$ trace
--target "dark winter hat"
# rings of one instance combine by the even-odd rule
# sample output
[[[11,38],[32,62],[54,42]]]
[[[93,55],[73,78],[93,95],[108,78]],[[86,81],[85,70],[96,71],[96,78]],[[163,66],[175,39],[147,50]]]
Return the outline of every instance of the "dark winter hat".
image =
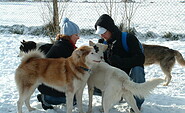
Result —
[[[73,35],[74,34],[79,34],[80,32],[80,30],[78,26],[76,26],[78,25],[73,22],[71,20],[70,22],[68,18],[64,18],[62,21],[61,30],[61,34],[63,34],[69,36]]]
[[[98,30],[98,27],[96,26],[100,26],[111,32],[113,32],[114,31],[116,26],[113,19],[108,15],[106,14],[102,14],[104,15],[101,15],[95,24],[95,29]],[[96,32],[98,32],[97,30]]]

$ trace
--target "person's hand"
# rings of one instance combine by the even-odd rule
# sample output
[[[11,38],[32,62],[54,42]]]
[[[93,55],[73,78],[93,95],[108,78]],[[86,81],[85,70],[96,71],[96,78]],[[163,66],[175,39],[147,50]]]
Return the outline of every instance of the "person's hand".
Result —
[[[103,43],[104,42],[104,38],[103,40],[102,38],[98,40],[98,43]]]

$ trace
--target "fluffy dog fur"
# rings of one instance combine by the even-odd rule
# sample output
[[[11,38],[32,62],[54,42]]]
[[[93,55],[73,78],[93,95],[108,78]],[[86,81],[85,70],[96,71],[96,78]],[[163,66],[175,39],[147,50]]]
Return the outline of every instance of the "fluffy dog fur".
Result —
[[[109,110],[112,106],[114,104],[120,100],[122,96],[127,102],[129,106],[130,105],[136,113],[141,113],[136,105],[136,104],[135,100],[133,96],[136,96],[142,98],[146,97],[156,86],[162,82],[163,82],[163,79],[155,79],[148,81],[144,83],[136,83],[132,82],[127,74],[123,71],[117,68],[111,66],[104,62],[100,62],[102,63],[97,64],[92,67],[91,75],[90,76],[87,83],[88,84],[89,100],[89,106],[88,113],[91,113],[92,111],[92,98],[94,90],[94,86],[102,91],[102,102],[104,113],[109,113]],[[96,46],[99,48],[101,48],[99,44],[96,44],[90,43],[91,46]],[[101,49],[99,49],[100,54],[102,54]]]
[[[144,66],[153,65],[151,64],[156,64],[160,65],[160,66],[162,70],[165,75],[165,79],[166,83],[163,85],[166,86],[170,83],[172,77],[171,72],[174,65],[176,61],[180,64],[180,65],[185,66],[185,61],[182,56],[182,55],[179,51],[171,49],[167,47],[156,45],[150,45],[142,44],[144,49],[145,61]],[[20,55],[21,57],[21,53],[26,52],[33,49],[39,48],[39,50],[43,51],[47,51],[44,53],[48,53],[47,52],[52,45],[53,44],[47,45],[49,44],[45,44],[41,46],[39,46],[41,45],[32,41],[23,41],[22,43],[21,41],[20,52],[21,50]]]
[[[171,74],[172,69],[175,63],[176,60],[180,65],[185,66],[185,61],[182,56],[182,55],[179,51],[171,49],[167,47],[156,45],[150,45],[142,44],[144,48],[145,60],[144,66],[150,65],[152,64],[156,64],[160,65],[160,66],[162,70],[166,76],[165,77],[165,81],[166,81],[164,85],[165,86],[167,86],[170,82],[172,77]]]
[[[66,58],[51,59],[53,58],[44,58],[43,54],[37,51],[28,52],[22,59],[21,63],[16,70],[15,76],[15,80],[19,94],[19,99],[17,103],[18,113],[22,113],[22,108],[24,101],[29,111],[35,110],[36,109],[31,107],[29,102],[32,94],[39,84],[43,83],[58,90],[66,93],[67,107],[67,113],[72,113],[72,108],[73,98],[76,93],[77,103],[77,105],[80,113],[83,113],[82,104],[82,96],[83,90],[87,81],[89,77],[89,71],[86,70],[89,69],[95,64],[100,62],[102,57],[96,53],[94,48],[89,46],[82,46],[74,51],[71,56],[65,59]]]

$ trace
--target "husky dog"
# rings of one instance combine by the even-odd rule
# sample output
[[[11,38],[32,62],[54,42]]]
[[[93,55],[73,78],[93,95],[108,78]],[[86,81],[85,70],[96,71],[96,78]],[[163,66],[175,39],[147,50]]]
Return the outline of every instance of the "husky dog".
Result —
[[[144,49],[145,61],[144,66],[150,65],[152,64],[156,64],[160,65],[161,68],[165,75],[166,75],[165,78],[166,83],[163,85],[166,86],[170,83],[172,77],[171,74],[172,69],[175,63],[176,60],[180,65],[185,66],[185,61],[182,56],[182,55],[179,51],[171,49],[167,47],[156,45],[150,45],[142,44]]]
[[[21,57],[26,53],[28,53],[30,51],[35,50],[39,50],[45,54],[47,54],[48,50],[49,51],[53,44],[48,43],[44,43],[40,42],[42,43],[37,43],[33,41],[26,41],[24,39],[21,43],[20,48],[19,46],[20,52],[18,56]]]
[[[134,111],[136,113],[141,113],[138,108],[135,101],[134,96],[136,96],[140,98],[143,98],[150,94],[151,91],[159,84],[165,80],[159,78],[157,79],[153,79],[144,83],[136,83],[130,80],[129,76],[123,71],[120,69],[114,67],[104,62],[99,62],[101,63],[96,64],[92,67],[90,76],[87,83],[88,85],[89,100],[89,104],[88,113],[91,113],[92,111],[92,98],[94,90],[94,86],[102,91],[102,104],[104,112],[105,113],[109,113],[109,110],[112,106],[114,104],[120,100],[122,96],[127,102],[129,106],[130,105]],[[100,54],[102,54],[104,50],[102,50],[99,44],[95,44],[91,42],[90,45],[95,47],[99,49]]]
[[[142,44],[142,45],[144,49],[145,61],[144,66],[153,65],[151,64],[156,64],[160,65],[161,68],[165,75],[166,75],[165,78],[166,83],[163,85],[166,86],[170,83],[172,77],[171,74],[172,69],[175,63],[176,60],[180,65],[185,66],[185,61],[182,56],[182,55],[179,51],[171,49],[167,47],[156,45],[152,45]],[[42,45],[38,43],[36,43],[32,41],[24,41],[24,39],[21,43],[20,50],[20,56],[24,53],[31,50],[36,49],[36,48],[42,51],[46,54],[49,50],[52,45],[53,44],[44,44]]]
[[[15,75],[15,80],[16,84],[19,94],[19,98],[17,104],[18,113],[22,113],[22,108],[24,101],[29,111],[36,110],[30,106],[30,98],[33,93],[39,84],[44,83],[44,84],[54,88],[62,92],[65,92],[67,101],[67,113],[72,113],[72,106],[74,95],[76,94],[77,101],[77,105],[80,113],[83,113],[82,104],[82,96],[83,90],[87,81],[89,77],[89,71],[94,64],[99,63],[102,59],[103,57],[98,54],[93,47],[89,46],[81,46],[73,52],[71,56],[67,58],[44,58],[44,56],[41,52],[37,51],[33,51],[26,53],[22,59],[21,63],[16,70]]]

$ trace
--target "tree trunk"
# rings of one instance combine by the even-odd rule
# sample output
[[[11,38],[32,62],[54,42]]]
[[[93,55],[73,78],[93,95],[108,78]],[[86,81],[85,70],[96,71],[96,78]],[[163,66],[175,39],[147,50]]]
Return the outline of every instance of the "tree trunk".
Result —
[[[57,0],[53,0],[53,21],[54,29],[54,33],[55,35],[60,33],[59,21],[58,8],[58,4]]]

